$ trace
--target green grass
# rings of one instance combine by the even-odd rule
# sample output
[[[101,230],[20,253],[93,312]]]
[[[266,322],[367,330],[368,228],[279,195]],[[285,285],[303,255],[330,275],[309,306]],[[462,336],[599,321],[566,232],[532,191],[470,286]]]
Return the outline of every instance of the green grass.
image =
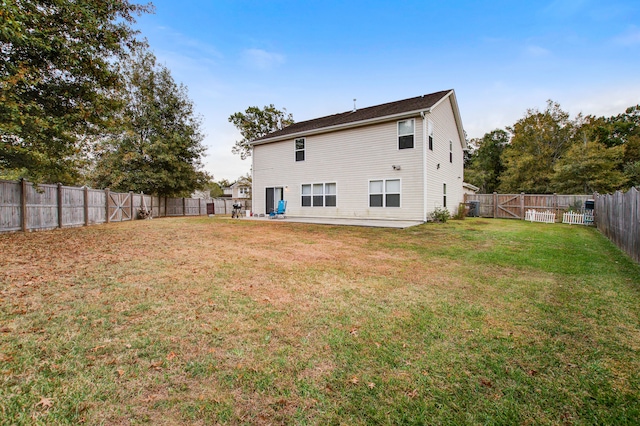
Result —
[[[469,219],[397,230],[199,218],[180,218],[117,224],[42,233],[0,235],[0,424],[341,424],[560,425],[638,424],[640,413],[640,269],[593,228],[502,220]]]

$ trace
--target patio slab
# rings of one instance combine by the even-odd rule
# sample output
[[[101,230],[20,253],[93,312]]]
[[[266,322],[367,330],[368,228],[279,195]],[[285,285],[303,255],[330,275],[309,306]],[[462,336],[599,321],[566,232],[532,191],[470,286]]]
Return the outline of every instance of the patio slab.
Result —
[[[267,216],[263,217],[258,217],[254,216],[249,218],[242,218],[242,220],[251,220],[279,222],[306,223],[312,224],[333,225],[354,226],[371,227],[392,228],[403,229],[422,224],[422,221],[393,220],[375,219],[328,218],[316,217],[299,217],[287,216],[286,219],[271,219]]]

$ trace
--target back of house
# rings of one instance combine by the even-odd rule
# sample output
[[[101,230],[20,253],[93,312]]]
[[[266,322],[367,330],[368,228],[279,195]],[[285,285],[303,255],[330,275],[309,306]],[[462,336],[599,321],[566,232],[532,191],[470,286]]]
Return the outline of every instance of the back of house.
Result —
[[[449,90],[296,123],[253,142],[253,212],[259,214],[267,214],[277,206],[279,200],[287,200],[287,212],[288,216],[426,221],[430,212],[437,208],[445,207],[453,212],[463,200],[463,152],[466,148],[463,128],[454,91]]]

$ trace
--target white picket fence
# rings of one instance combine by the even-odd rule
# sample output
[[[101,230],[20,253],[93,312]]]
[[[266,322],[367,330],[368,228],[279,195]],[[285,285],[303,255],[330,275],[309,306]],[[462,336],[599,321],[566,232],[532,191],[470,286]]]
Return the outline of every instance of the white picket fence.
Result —
[[[525,216],[526,221],[536,222],[549,223],[555,223],[556,214],[551,211],[545,211],[527,210]]]
[[[588,211],[584,213],[572,212],[567,212],[563,214],[563,223],[573,225],[571,224],[588,225],[593,225],[594,221],[593,211]]]

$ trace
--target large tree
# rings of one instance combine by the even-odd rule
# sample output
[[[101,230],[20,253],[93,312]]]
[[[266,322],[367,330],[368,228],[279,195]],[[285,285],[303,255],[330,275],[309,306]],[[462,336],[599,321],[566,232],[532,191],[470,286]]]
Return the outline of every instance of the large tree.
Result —
[[[502,159],[505,169],[501,176],[499,190],[506,193],[520,192],[537,193],[543,194],[553,192],[551,180],[556,162],[565,154],[573,142],[577,127],[576,122],[582,120],[579,116],[575,121],[570,119],[569,114],[561,109],[559,104],[549,100],[546,108],[543,112],[535,109],[528,110],[525,116],[508,129],[513,136],[510,143],[503,152]]]
[[[625,174],[626,180],[626,184],[616,189],[627,189],[630,187],[640,185],[640,104],[626,109],[624,113],[609,117],[595,117],[589,116],[583,126],[583,132],[588,140],[600,143],[608,148],[619,147],[623,150],[622,159],[617,165],[617,168]]]
[[[477,139],[471,142],[477,147],[470,158],[469,164],[465,169],[465,181],[470,183],[480,188],[480,193],[491,193],[497,190],[499,183],[500,176],[504,170],[504,166],[502,162],[502,154],[509,141],[509,134],[504,130],[500,129],[496,129],[484,135],[482,139]]]
[[[151,193],[166,196],[187,196],[196,189],[202,189],[211,179],[201,168],[201,159],[205,150],[202,143],[201,118],[195,115],[193,104],[184,86],[176,84],[167,68],[157,63],[154,54],[143,52],[122,65],[126,84],[123,94],[126,104],[120,125],[124,130],[106,138],[97,145],[97,159],[93,176],[94,184],[99,187],[109,187],[115,190]]]
[[[243,112],[238,112],[231,115],[228,120],[240,131],[242,138],[240,141],[236,141],[232,151],[235,154],[239,154],[243,160],[251,155],[251,148],[250,143],[255,140],[277,130],[281,130],[285,127],[294,123],[292,114],[287,114],[286,109],[278,110],[272,103],[262,109],[253,106],[248,108]]]
[[[75,183],[79,177],[78,164],[84,156],[81,136],[99,131],[107,125],[113,112],[120,108],[119,98],[115,94],[119,81],[116,63],[132,50],[142,44],[137,38],[137,32],[131,26],[139,14],[152,11],[152,6],[134,4],[126,0],[0,0],[0,175],[22,176],[37,181]]]
[[[555,192],[570,194],[588,194],[596,192],[603,193],[613,192],[623,187],[627,180],[620,168],[623,155],[623,148],[619,146],[608,147],[602,143],[595,141],[585,143],[574,143],[562,158],[555,163],[551,183]]]

